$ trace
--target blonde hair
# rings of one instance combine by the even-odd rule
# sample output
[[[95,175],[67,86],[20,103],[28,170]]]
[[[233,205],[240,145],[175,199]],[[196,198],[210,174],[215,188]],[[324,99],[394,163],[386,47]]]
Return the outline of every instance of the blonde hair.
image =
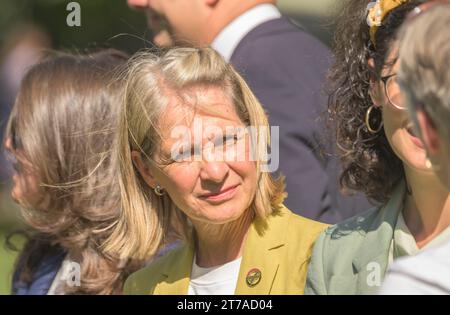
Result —
[[[100,246],[109,235],[110,230],[120,213],[120,197],[117,181],[117,162],[111,152],[114,145],[116,121],[121,98],[122,82],[114,81],[117,69],[127,63],[127,54],[111,49],[83,56],[61,53],[47,58],[31,68],[24,79],[8,122],[5,138],[12,141],[14,154],[19,162],[25,161],[31,170],[18,169],[19,173],[32,170],[38,181],[40,201],[29,200],[27,193],[18,201],[21,205],[24,221],[32,230],[32,237],[21,254],[18,264],[21,281],[28,282],[46,254],[56,247],[72,255],[81,268],[81,287],[65,288],[66,293],[107,294],[120,291],[124,281],[131,270],[119,260],[116,254],[103,252]]]
[[[417,109],[416,105],[423,105],[425,110],[435,122],[438,129],[448,140],[450,136],[450,72],[448,68],[450,61],[450,34],[446,30],[450,30],[450,4],[438,4],[415,18],[410,23],[406,23],[399,34],[401,63],[399,74],[399,79],[408,96],[410,109],[413,114]]]
[[[148,51],[137,54],[130,62],[126,75],[126,84],[122,111],[120,115],[118,150],[120,169],[119,185],[121,190],[122,210],[121,216],[110,239],[107,243],[106,250],[122,253],[128,257],[145,258],[153,255],[166,241],[169,231],[179,231],[178,236],[188,240],[191,235],[187,217],[175,206],[169,195],[158,196],[145,182],[132,162],[131,151],[137,150],[150,161],[161,143],[159,120],[168,105],[170,94],[179,96],[188,89],[197,86],[206,86],[221,87],[233,102],[237,113],[246,126],[264,127],[268,127],[268,120],[260,104],[240,75],[213,50],[208,48],[173,48],[158,55]],[[250,208],[256,217],[264,218],[284,201],[284,178],[274,180],[269,173],[261,172],[261,164],[257,160],[258,188]],[[270,144],[268,131],[263,135]],[[257,146],[264,142],[257,139]]]

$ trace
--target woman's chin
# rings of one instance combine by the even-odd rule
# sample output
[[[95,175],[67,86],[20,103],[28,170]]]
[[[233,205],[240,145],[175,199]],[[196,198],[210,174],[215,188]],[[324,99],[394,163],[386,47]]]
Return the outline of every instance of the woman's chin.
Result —
[[[417,170],[428,170],[426,163],[426,159],[427,155],[421,140],[419,138],[412,134],[405,128],[403,128],[398,130],[390,139],[390,143],[391,147],[396,155],[402,160],[403,164],[408,167]]]
[[[212,214],[205,217],[203,221],[206,223],[217,225],[222,225],[230,223],[239,219],[239,216],[235,215],[234,215],[213,214]]]
[[[222,225],[230,223],[239,219],[244,211],[236,211],[236,207],[232,205],[222,205],[220,206],[211,206],[207,209],[203,209],[202,213],[203,212],[197,220],[207,224]]]
[[[424,151],[425,149],[424,145],[421,139],[416,133],[412,125],[411,125],[406,128],[405,129],[405,137],[407,137],[412,144],[419,149]]]

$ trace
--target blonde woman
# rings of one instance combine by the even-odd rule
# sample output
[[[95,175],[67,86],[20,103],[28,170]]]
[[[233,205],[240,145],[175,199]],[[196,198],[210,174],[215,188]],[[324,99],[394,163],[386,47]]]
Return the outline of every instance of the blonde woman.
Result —
[[[184,242],[179,247],[128,278],[125,287],[125,294],[302,294],[312,246],[315,238],[326,226],[295,215],[282,204],[285,195],[283,179],[274,180],[267,171],[268,165],[261,157],[269,141],[268,121],[264,111],[243,80],[217,53],[210,49],[175,48],[158,57],[150,53],[144,53],[134,58],[129,67],[123,108],[120,121],[120,184],[122,192],[122,216],[109,243],[108,249],[141,258],[153,254],[171,231],[179,234]],[[254,127],[254,133],[241,131]]]
[[[6,133],[6,148],[14,158],[16,172],[13,177],[12,198],[22,206],[22,215],[30,231],[30,238],[20,255],[13,279],[13,293],[38,295],[47,294],[109,294],[121,291],[126,276],[131,272],[127,263],[119,260],[116,254],[103,252],[101,245],[109,235],[110,228],[119,216],[120,199],[116,176],[116,159],[111,155],[118,108],[121,100],[122,83],[114,80],[115,69],[126,63],[127,56],[115,50],[107,50],[85,56],[61,54],[47,58],[30,69],[23,81],[10,117]]]

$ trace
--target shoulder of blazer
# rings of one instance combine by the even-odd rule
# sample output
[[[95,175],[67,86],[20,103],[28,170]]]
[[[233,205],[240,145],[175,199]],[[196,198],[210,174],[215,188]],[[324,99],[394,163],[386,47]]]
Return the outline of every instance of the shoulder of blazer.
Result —
[[[291,223],[289,224],[288,233],[290,241],[289,244],[290,251],[300,252],[300,251],[304,252],[308,259],[311,253],[313,245],[321,233],[329,227],[329,225],[300,216],[296,214],[292,213],[291,219]]]
[[[256,66],[260,64],[251,61],[256,57],[258,62],[262,59],[267,59],[271,61],[264,65],[278,65],[281,63],[289,63],[296,71],[299,66],[292,62],[292,58],[299,57],[301,62],[305,57],[308,62],[300,64],[303,66],[311,66],[328,69],[331,58],[331,54],[329,48],[318,39],[291,22],[288,18],[282,18],[266,22],[258,26],[251,31],[240,41],[231,57],[231,63],[237,67],[250,64]],[[300,61],[295,58],[296,62]]]
[[[296,214],[292,212],[291,218],[291,222],[292,232],[291,230],[288,232],[298,234],[304,236],[309,236],[315,240],[319,234],[327,228],[329,224],[322,223]]]
[[[241,41],[251,41],[256,40],[259,38],[264,38],[274,36],[279,37],[279,35],[293,34],[297,36],[299,35],[314,38],[313,36],[306,32],[306,30],[300,25],[295,23],[290,19],[286,17],[282,16],[282,17],[268,21],[259,25],[250,31]]]
[[[165,255],[153,261],[147,266],[131,274],[126,280],[123,291],[124,295],[144,295],[153,294],[154,291],[157,285],[167,279],[170,269],[175,269],[174,265],[184,260],[182,258],[189,249],[189,245],[185,244],[182,244]]]
[[[388,254],[398,214],[402,208],[405,191],[405,185],[402,181],[396,187],[389,201],[384,206],[373,208],[362,214],[330,227],[320,235],[314,247],[308,274],[308,278],[306,292],[310,294],[318,294],[343,293],[345,282],[352,286],[356,283],[350,280],[360,274],[364,274],[371,262],[376,262],[380,264],[380,269],[384,274],[388,261]],[[333,277],[335,283],[340,282],[340,290],[335,286],[330,287],[330,282]]]
[[[306,281],[305,291],[305,295],[351,294],[356,293],[356,286],[354,278],[353,260],[358,256],[361,246],[364,242],[367,233],[376,220],[379,209],[373,208],[362,214],[349,219],[343,222],[329,227],[318,236],[313,248]],[[338,289],[334,283],[338,281]],[[370,248],[366,250],[374,250]]]
[[[249,246],[255,246],[254,242],[265,244],[265,248],[269,249],[281,246],[285,246],[285,258],[288,258],[292,264],[298,263],[301,264],[310,259],[313,245],[320,234],[326,229],[328,225],[297,215],[283,205],[267,219],[269,230],[263,237],[259,237],[257,240],[253,237],[248,239]]]
[[[391,233],[396,223],[399,211],[402,209],[405,192],[405,183],[402,181],[397,184],[389,200],[385,205],[378,207],[374,207],[367,211],[328,228],[324,233],[325,235],[323,239],[324,242],[332,242],[334,246],[339,246],[341,244],[350,249],[355,249],[355,242],[376,241],[377,237],[380,233]],[[338,247],[332,247],[336,250],[341,251]],[[353,246],[349,246],[349,244],[353,244]]]
[[[266,248],[275,247],[282,244],[294,244],[305,252],[305,246],[309,248],[318,236],[328,225],[302,217],[294,213],[283,205],[280,205],[269,217],[263,220],[255,220],[250,230],[250,234],[255,235],[259,235],[257,239],[253,238],[249,238],[249,242],[254,241],[265,243],[267,244]],[[263,224],[267,226],[267,230],[263,233],[255,232],[264,229],[260,228]]]

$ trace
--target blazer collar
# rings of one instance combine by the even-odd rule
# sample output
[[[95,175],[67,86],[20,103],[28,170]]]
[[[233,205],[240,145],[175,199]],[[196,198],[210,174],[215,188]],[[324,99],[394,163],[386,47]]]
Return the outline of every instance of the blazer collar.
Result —
[[[192,242],[190,242],[185,244],[179,249],[180,251],[179,255],[177,255],[178,260],[173,260],[171,264],[165,264],[161,273],[163,282],[162,280],[155,286],[154,294],[175,295],[187,295],[190,280],[190,276],[194,257],[194,247]]]
[[[283,257],[282,252],[286,250],[286,240],[288,227],[292,213],[282,205],[274,213],[264,220],[259,219],[255,220],[250,229],[247,241],[244,247],[243,259],[241,265],[236,290],[236,294],[246,295],[259,294],[270,294],[274,282],[280,265],[281,256]],[[259,281],[256,285],[252,286],[247,283],[247,279],[251,270],[256,270],[260,272],[260,277]]]
[[[399,213],[403,208],[404,201],[406,190],[406,185],[404,181],[401,181],[395,188],[393,193],[390,199],[386,205],[380,208],[365,234],[365,238],[357,251],[354,259],[353,260],[353,266],[357,273],[364,272],[370,272],[370,266],[375,266],[370,263],[377,263],[380,267],[381,275],[385,274],[388,263],[388,257],[395,226],[396,224]]]
[[[285,250],[286,236],[286,232],[292,213],[285,206],[280,206],[277,210],[266,219],[255,219],[251,225],[244,248],[236,290],[235,294],[269,294],[275,279],[280,262],[280,251]],[[188,294],[190,278],[195,251],[192,243],[183,245],[177,259],[173,264],[163,266],[162,273],[163,280],[155,287],[154,294],[164,294],[169,295]],[[247,278],[251,270],[256,270],[260,272],[260,278],[258,283],[252,286],[247,284]]]

